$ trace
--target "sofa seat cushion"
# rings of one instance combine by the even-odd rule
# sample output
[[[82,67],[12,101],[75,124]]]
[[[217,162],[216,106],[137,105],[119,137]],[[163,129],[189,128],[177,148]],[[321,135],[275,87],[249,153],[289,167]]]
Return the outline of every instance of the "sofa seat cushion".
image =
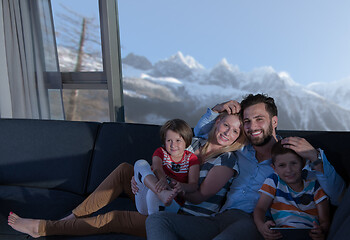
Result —
[[[1,205],[0,210],[0,221],[5,222],[7,221],[8,214],[12,211],[20,216],[25,218],[58,219],[62,218],[70,214],[73,209],[84,200],[84,197],[76,194],[59,190],[52,190],[37,188],[10,186],[6,186],[0,185],[0,192]],[[7,225],[0,224],[0,234],[9,233],[15,234],[17,232]]]

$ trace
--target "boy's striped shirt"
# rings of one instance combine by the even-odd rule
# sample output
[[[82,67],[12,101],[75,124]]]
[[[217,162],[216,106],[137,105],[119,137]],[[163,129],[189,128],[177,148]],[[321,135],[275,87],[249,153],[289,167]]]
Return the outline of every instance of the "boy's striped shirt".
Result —
[[[318,222],[317,218],[318,214],[316,205],[322,201],[328,198],[321,187],[317,180],[311,181],[303,180],[304,188],[301,192],[296,192],[289,187],[276,173],[272,173],[265,181],[259,192],[266,194],[272,198],[273,198],[273,202],[271,206],[271,214],[277,226],[286,227],[313,227],[313,221]]]

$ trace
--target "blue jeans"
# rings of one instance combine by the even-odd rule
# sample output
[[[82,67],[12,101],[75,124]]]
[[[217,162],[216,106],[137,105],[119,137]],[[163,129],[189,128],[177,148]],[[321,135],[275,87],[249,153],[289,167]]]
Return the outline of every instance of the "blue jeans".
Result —
[[[231,209],[212,217],[203,217],[162,212],[155,213],[147,218],[146,223],[147,240],[156,240],[165,239],[169,240],[186,239],[200,240],[211,239],[219,240],[230,239],[230,240],[237,239],[262,239],[262,237],[255,226],[252,215],[237,209]]]

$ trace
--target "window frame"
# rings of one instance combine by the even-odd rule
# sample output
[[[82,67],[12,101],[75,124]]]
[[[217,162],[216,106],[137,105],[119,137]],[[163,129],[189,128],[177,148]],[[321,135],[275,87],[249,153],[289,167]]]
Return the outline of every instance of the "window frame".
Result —
[[[122,65],[121,63],[120,44],[118,13],[118,7],[117,0],[98,0],[100,20],[101,40],[102,52],[103,72],[99,71],[93,72],[61,72],[62,80],[62,89],[108,89],[109,114],[110,120],[112,122],[125,122],[124,104],[123,97]]]

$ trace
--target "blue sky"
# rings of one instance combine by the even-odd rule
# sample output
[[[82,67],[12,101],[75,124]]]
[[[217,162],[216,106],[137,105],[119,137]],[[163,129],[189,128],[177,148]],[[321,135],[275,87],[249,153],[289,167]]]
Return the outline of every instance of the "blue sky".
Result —
[[[290,74],[294,81],[305,85],[312,82],[330,82],[350,77],[350,1],[346,0],[333,1],[325,0],[296,0],[292,1],[280,0],[219,0],[215,1],[201,0],[179,0],[175,1],[157,0],[118,0],[119,12],[120,33],[122,48],[122,57],[131,52],[147,57],[152,63],[169,57],[180,51],[185,55],[189,55],[195,58],[200,64],[209,69],[213,67],[224,58],[231,64],[239,67],[241,71],[248,72],[263,66],[271,66],[277,71],[284,71]],[[88,16],[97,15],[97,0],[52,0],[52,6],[58,10],[60,2],[74,10]]]

